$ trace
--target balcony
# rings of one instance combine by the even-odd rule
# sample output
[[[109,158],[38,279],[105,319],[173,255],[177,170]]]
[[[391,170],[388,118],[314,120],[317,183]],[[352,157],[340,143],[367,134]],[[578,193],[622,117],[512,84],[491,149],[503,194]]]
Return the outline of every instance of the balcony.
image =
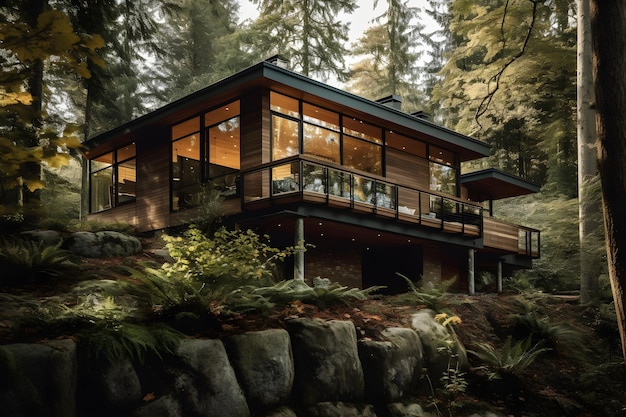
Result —
[[[481,206],[431,192],[392,183],[381,177],[353,172],[332,163],[324,163],[318,160],[302,155],[263,165],[256,169],[242,172],[241,186],[244,210],[253,210],[264,206],[302,202],[321,204],[336,208],[393,219],[415,225],[475,238],[481,237],[482,231],[483,208]]]

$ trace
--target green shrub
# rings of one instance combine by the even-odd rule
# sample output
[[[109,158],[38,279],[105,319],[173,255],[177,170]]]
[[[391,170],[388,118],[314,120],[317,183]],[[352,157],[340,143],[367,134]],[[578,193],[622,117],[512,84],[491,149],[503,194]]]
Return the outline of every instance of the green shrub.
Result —
[[[60,243],[56,245],[44,245],[43,242],[38,242],[22,238],[5,238],[0,241],[0,263],[3,269],[0,280],[0,286],[9,286],[25,284],[47,278],[58,276],[73,265],[71,261],[72,255],[69,251],[61,249]]]
[[[443,309],[441,304],[450,287],[455,283],[457,278],[454,277],[446,281],[443,281],[434,286],[428,288],[424,285],[420,286],[407,277],[399,273],[395,273],[406,281],[409,291],[406,293],[399,295],[396,299],[397,304],[405,304],[422,305],[435,311],[439,311]]]

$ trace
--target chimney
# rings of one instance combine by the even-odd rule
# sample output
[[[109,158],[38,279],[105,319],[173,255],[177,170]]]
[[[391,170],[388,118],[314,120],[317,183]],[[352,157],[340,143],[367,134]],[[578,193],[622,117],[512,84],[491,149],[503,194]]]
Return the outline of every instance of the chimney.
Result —
[[[430,114],[424,111],[420,110],[410,114],[413,116],[422,119],[430,121],[431,119],[431,118]]]
[[[281,55],[275,55],[271,57],[266,59],[265,61],[277,66],[281,68],[289,69],[290,64],[289,60]]]
[[[402,98],[399,96],[394,94],[380,99],[376,100],[376,102],[384,105],[391,108],[402,111],[401,110],[402,104]]]

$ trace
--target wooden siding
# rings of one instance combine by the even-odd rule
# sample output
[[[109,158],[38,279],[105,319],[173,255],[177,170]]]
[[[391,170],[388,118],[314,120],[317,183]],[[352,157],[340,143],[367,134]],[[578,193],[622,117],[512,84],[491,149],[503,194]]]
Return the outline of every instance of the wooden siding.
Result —
[[[241,134],[240,151],[241,149],[241,170],[249,169],[270,161],[270,147],[269,128],[270,124],[269,103],[269,90],[264,90],[258,89],[253,92],[241,98],[240,106]]]
[[[484,217],[484,244],[485,248],[489,248],[498,249],[513,253],[518,253],[519,249],[519,231],[518,227],[489,217]]]
[[[427,160],[392,148],[386,148],[386,177],[393,182],[403,185],[419,188],[429,189],[429,169]]]

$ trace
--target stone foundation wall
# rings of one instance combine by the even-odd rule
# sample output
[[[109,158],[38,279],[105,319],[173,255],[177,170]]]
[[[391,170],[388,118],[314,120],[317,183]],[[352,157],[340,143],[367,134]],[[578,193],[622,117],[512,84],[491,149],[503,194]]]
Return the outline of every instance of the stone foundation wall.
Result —
[[[69,339],[35,344],[13,344],[0,347],[0,369],[4,371],[0,383],[0,415],[9,417],[87,417],[100,416],[167,417],[205,416],[210,417],[406,417],[435,416],[414,400],[417,393],[428,393],[427,382],[422,373],[425,368],[431,381],[438,381],[443,371],[449,366],[449,353],[439,348],[442,340],[451,337],[445,328],[436,322],[432,311],[422,310],[413,315],[413,328],[389,328],[383,331],[383,341],[357,340],[357,330],[351,321],[324,321],[316,319],[298,318],[287,321],[285,329],[273,329],[230,336],[223,339],[184,339],[178,347],[175,354],[164,358],[162,362],[134,363],[124,358],[109,365],[81,359],[80,345]],[[456,341],[452,349],[462,368],[468,366],[464,347]],[[481,416],[498,417],[493,412]]]

